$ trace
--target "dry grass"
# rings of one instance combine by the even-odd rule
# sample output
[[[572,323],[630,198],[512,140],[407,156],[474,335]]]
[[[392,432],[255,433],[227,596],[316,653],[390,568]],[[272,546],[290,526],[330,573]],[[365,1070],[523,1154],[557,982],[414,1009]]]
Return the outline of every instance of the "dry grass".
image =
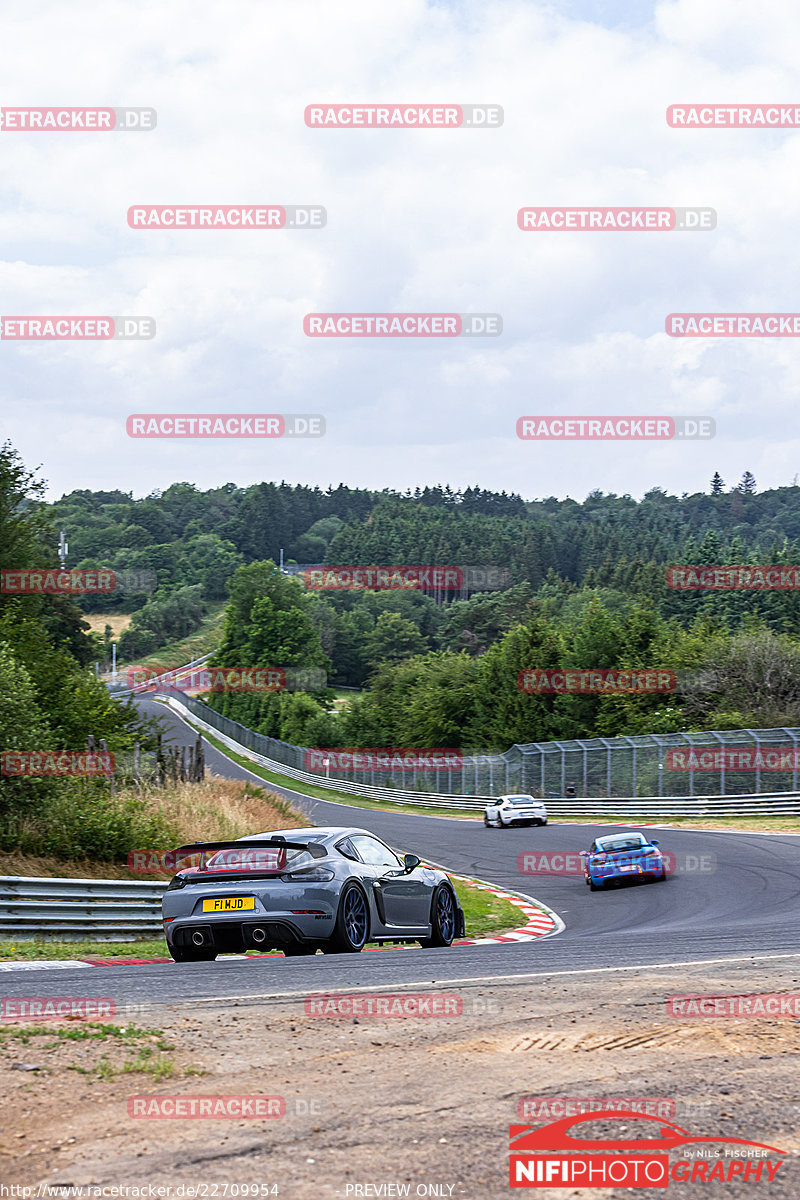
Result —
[[[112,639],[116,641],[120,636],[131,625],[132,614],[110,613],[84,614],[82,619],[90,625],[91,632],[98,634],[103,637],[106,625],[110,625],[112,629]]]
[[[146,786],[141,793],[148,814],[159,816],[180,834],[176,842],[232,840],[250,834],[281,828],[305,828],[311,823],[278,795],[246,782],[224,779],[210,775],[200,784],[176,783],[157,789]],[[90,858],[64,860],[50,856],[40,856],[10,851],[0,853],[0,874],[45,877],[142,879],[142,873],[130,870],[124,863]],[[174,871],[148,872],[147,879],[169,879]],[[135,791],[117,792],[117,801],[137,798]],[[153,851],[163,851],[173,846],[156,846]],[[138,845],[130,846],[130,850],[151,848]]]
[[[148,811],[160,814],[181,831],[186,840],[227,840],[275,828],[303,828],[311,823],[277,794],[248,783],[211,776],[199,784],[178,784],[146,792]]]

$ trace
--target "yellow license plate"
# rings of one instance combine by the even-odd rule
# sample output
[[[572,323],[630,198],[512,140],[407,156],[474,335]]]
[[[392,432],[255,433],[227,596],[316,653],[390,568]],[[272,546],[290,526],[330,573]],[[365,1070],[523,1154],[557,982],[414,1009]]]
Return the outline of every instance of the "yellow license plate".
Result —
[[[225,912],[251,910],[255,909],[255,897],[230,897],[207,899],[202,902],[202,912]]]

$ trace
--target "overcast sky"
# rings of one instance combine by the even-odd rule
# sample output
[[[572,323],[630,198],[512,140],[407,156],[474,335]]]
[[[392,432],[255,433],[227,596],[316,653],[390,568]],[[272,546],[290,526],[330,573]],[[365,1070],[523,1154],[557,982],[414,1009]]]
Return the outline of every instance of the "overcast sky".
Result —
[[[120,488],[139,496],[182,479],[204,487],[264,480],[401,488],[437,482],[579,498],[594,488],[639,496],[654,485],[675,492],[705,490],[715,469],[731,487],[749,468],[762,488],[790,484],[800,469],[797,425],[799,339],[673,339],[663,329],[668,312],[800,312],[796,259],[800,130],[670,129],[664,111],[679,102],[800,102],[800,22],[793,0],[727,0],[426,3],[422,0],[308,2],[6,3],[0,52],[3,106],[152,106],[159,115],[155,132],[0,132],[1,314],[142,314],[156,319],[156,338],[128,343],[0,342],[0,431],[49,482],[51,499],[75,488]],[[529,443],[515,436],[519,415],[711,415],[718,436],[705,442]],[[328,435],[315,440],[132,440],[125,431],[126,416],[135,413],[322,413]],[[713,206],[719,219],[714,232],[521,232],[515,216],[523,205]],[[502,337],[451,339],[311,339],[302,332],[307,312],[500,312]],[[306,104],[376,102],[499,103],[506,120],[494,129],[310,129],[303,124]],[[328,211],[321,230],[140,230],[127,227],[127,208],[141,204],[319,204]]]

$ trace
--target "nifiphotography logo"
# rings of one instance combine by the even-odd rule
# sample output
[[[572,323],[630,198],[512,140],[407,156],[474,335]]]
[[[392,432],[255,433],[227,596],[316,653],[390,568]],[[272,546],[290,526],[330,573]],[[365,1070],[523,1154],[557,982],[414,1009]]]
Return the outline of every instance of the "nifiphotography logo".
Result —
[[[598,1188],[667,1188],[671,1183],[733,1181],[772,1182],[784,1160],[770,1161],[767,1156],[787,1154],[773,1146],[720,1135],[695,1135],[671,1122],[617,1109],[571,1116],[540,1127],[510,1125],[510,1186],[542,1188],[589,1187]],[[573,1127],[602,1121],[625,1122],[620,1132],[641,1131],[641,1136],[605,1139],[581,1136]],[[670,1151],[678,1156],[671,1162]]]

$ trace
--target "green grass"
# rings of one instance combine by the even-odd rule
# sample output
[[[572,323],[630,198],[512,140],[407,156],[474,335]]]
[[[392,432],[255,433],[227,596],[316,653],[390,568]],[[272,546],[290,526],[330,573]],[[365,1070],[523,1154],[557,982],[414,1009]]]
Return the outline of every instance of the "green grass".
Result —
[[[221,641],[224,613],[226,602],[221,601],[210,605],[208,613],[196,631],[184,638],[170,642],[159,648],[149,655],[133,660],[135,664],[153,668],[157,667],[162,671],[173,670],[182,666],[192,660],[213,652],[219,647]]]
[[[466,936],[472,938],[492,935],[522,926],[526,920],[519,908],[507,901],[454,878],[452,882],[465,914]]]
[[[28,941],[0,940],[0,960],[12,961],[21,960],[49,960],[124,957],[138,958],[169,957],[166,943],[163,938],[116,942],[81,940],[49,940],[39,939]]]
[[[145,1074],[158,1081],[172,1077],[176,1072],[176,1065],[168,1054],[177,1047],[166,1040],[163,1030],[151,1028],[140,1028],[128,1023],[122,1026],[106,1023],[85,1022],[78,1025],[73,1024],[65,1028],[35,1025],[16,1027],[0,1026],[0,1049],[12,1049],[15,1043],[26,1046],[33,1045],[40,1050],[51,1050],[70,1042],[109,1042],[109,1047],[122,1052],[122,1057],[114,1061],[106,1054],[100,1055],[96,1063],[87,1067],[76,1063],[68,1064],[68,1068],[80,1074],[108,1081],[122,1074]],[[198,1068],[187,1068],[183,1074],[202,1074]]]

